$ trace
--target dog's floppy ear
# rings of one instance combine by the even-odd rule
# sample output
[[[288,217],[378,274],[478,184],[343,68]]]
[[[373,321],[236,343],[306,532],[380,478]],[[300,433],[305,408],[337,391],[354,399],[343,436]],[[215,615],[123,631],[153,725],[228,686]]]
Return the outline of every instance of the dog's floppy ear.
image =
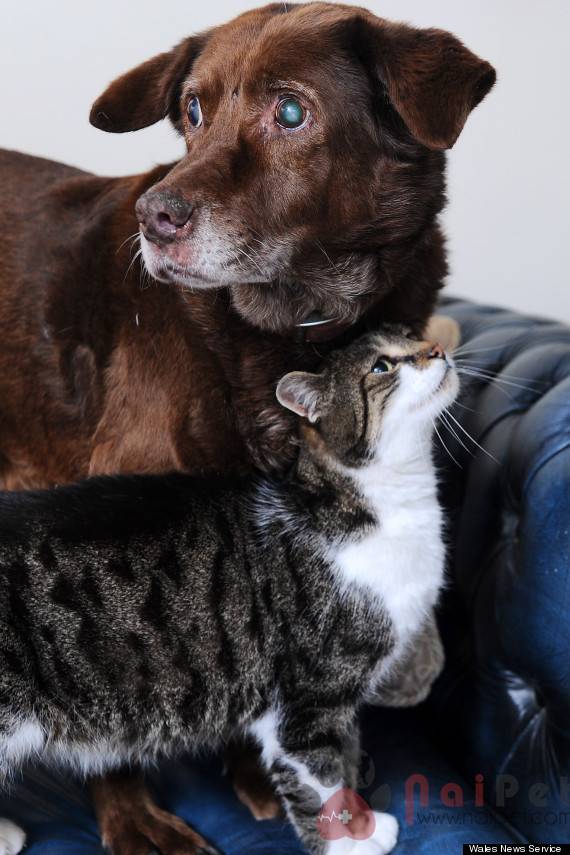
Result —
[[[90,123],[103,131],[118,133],[138,130],[151,125],[168,116],[176,124],[180,118],[179,108],[180,88],[185,77],[190,71],[195,60],[207,42],[208,33],[187,38],[169,52],[162,53],[136,67],[115,80],[93,104],[90,114]]]
[[[439,150],[451,148],[459,135],[470,112],[484,97],[495,83],[496,73],[492,66],[472,53],[453,34],[437,29],[418,29],[402,24],[389,22],[364,11],[353,19],[353,47],[365,65],[381,82],[391,103],[413,136],[428,148]]]
[[[441,344],[444,349],[451,352],[459,346],[461,339],[461,330],[456,320],[448,316],[442,315],[433,315],[429,320],[423,334],[423,338],[428,341]]]

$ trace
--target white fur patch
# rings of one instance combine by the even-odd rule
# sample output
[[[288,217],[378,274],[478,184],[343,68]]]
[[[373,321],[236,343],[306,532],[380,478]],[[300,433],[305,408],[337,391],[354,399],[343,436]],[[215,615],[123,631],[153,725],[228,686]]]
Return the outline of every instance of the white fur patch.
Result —
[[[375,460],[363,469],[346,469],[378,520],[378,526],[362,539],[330,548],[329,556],[337,570],[341,589],[348,595],[358,587],[389,614],[396,643],[394,651],[383,667],[387,668],[403,654],[406,645],[421,628],[427,615],[435,605],[443,582],[445,559],[442,515],[438,500],[436,475],[431,452],[433,422],[443,407],[453,399],[457,388],[456,376],[449,374],[442,391],[437,391],[445,375],[445,362],[435,359],[428,369],[419,370],[403,365],[400,370],[400,384],[386,410]]]
[[[280,715],[278,711],[274,709],[267,712],[249,727],[251,735],[258,741],[262,751],[262,758],[268,769],[277,760],[285,764],[295,771],[300,785],[309,787],[318,794],[322,804],[326,802],[337,791],[342,788],[343,784],[340,780],[330,787],[323,785],[310,771],[305,764],[284,752],[281,746],[279,738]]]
[[[261,748],[261,755],[268,768],[278,759],[296,772],[301,784],[309,786],[319,794],[323,803],[342,787],[342,780],[330,787],[325,787],[308,769],[305,765],[284,752],[279,741],[279,734],[280,714],[275,710],[269,710],[250,726],[250,733],[258,741]]]
[[[442,517],[436,494],[436,480],[433,465],[418,468],[416,472],[390,471],[386,465],[377,465],[357,479],[360,488],[379,520],[379,526],[361,540],[341,547],[334,556],[334,561],[340,572],[342,586],[346,590],[355,586],[364,587],[379,600],[388,613],[398,640],[404,642],[419,631],[427,615],[435,604],[442,584],[445,552],[442,539]]]
[[[280,721],[280,716],[276,709],[270,709],[252,724],[249,729],[251,734],[258,742],[261,748],[262,754],[262,759],[268,768],[281,756],[282,751],[278,736]]]
[[[254,239],[255,247],[247,246],[239,235],[228,228],[228,224],[217,222],[216,210],[202,207],[195,217],[191,237],[170,246],[164,251],[154,245],[141,233],[140,246],[142,258],[149,273],[158,280],[176,280],[179,284],[198,290],[237,284],[268,283],[285,270],[290,262],[294,248],[294,240],[289,236],[261,241]]]
[[[9,820],[4,819],[0,819],[0,855],[18,855],[25,846],[26,836],[23,830]]]
[[[71,769],[74,773],[84,777],[103,774],[122,765],[131,759],[128,751],[110,740],[102,740],[91,743],[76,743],[63,740],[56,740],[50,746],[45,760],[59,766],[64,766]]]
[[[145,752],[141,749],[128,749],[119,740],[103,739],[89,743],[71,742],[64,737],[52,739],[34,717],[27,719],[16,719],[0,741],[0,775],[7,776],[29,759],[39,759],[44,763],[70,767],[75,773],[85,776],[103,773],[108,770],[119,766],[132,759],[139,760]]]
[[[398,824],[396,819],[391,815],[374,811],[376,826],[373,834],[368,840],[353,840],[347,837],[329,842],[326,849],[326,855],[386,855],[393,850],[397,842],[398,836]]]
[[[13,725],[3,737],[0,743],[0,767],[4,773],[15,765],[19,765],[32,756],[40,754],[44,750],[46,739],[45,732],[34,718],[22,720],[16,720]]]
[[[319,794],[323,803],[343,785],[341,781],[330,787],[322,785],[305,765],[283,751],[279,739],[280,714],[275,710],[270,710],[250,726],[250,733],[258,741],[262,751],[262,759],[268,768],[278,759],[293,769],[297,773],[300,784],[309,786]]]

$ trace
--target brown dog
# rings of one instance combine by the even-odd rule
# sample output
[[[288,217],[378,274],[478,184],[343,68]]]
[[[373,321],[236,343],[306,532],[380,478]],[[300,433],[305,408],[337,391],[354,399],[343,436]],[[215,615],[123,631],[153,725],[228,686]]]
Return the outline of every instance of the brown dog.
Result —
[[[281,469],[294,453],[286,411],[274,404],[275,381],[288,370],[315,367],[324,351],[379,320],[405,322],[419,334],[432,310],[446,270],[442,238],[436,221],[444,201],[444,150],[453,145],[469,113],[493,85],[495,72],[450,34],[389,23],[355,7],[316,3],[293,5],[276,3],[246,14],[224,26],[185,41],[116,80],[94,105],[90,121],[107,132],[135,131],[168,116],[186,140],[188,152],[180,162],[133,178],[103,179],[54,163],[9,152],[0,153],[2,252],[0,256],[0,478],[5,489],[51,485],[102,472],[210,471],[248,468]],[[106,842],[114,853],[135,855],[154,847],[164,854],[194,852],[200,841],[177,820],[155,809],[139,783],[121,777],[97,784],[98,806]],[[132,260],[129,242],[141,223],[141,249]],[[315,315],[328,322],[312,332],[298,326]]]

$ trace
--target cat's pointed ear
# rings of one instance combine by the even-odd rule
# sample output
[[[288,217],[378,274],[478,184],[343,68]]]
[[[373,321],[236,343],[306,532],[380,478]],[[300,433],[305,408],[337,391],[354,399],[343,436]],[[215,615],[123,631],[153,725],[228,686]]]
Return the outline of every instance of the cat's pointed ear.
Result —
[[[276,395],[280,404],[300,416],[307,419],[312,423],[316,422],[322,414],[327,402],[329,385],[326,377],[322,374],[314,374],[306,372],[296,371],[284,376],[277,384]]]
[[[447,351],[451,352],[457,348],[461,339],[461,331],[458,323],[453,318],[443,315],[433,315],[428,322],[422,337],[427,341],[438,343]]]
[[[176,127],[180,120],[180,101],[182,84],[191,71],[194,62],[207,43],[210,34],[204,33],[186,39],[170,51],[158,55],[127,72],[112,82],[93,104],[90,114],[90,123],[101,130],[114,133],[133,131],[149,126],[168,116]]]

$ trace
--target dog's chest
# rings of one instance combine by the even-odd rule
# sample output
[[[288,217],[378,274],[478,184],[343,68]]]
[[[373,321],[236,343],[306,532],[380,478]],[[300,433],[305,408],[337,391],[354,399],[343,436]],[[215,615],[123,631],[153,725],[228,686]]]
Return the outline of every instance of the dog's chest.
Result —
[[[431,466],[411,479],[405,477],[400,485],[397,479],[377,486],[363,485],[363,493],[379,524],[362,538],[341,547],[333,556],[339,575],[341,584],[347,591],[359,589],[378,602],[390,619],[392,632],[397,646],[404,645],[423,625],[426,615],[435,605],[443,581],[445,554],[442,536],[442,514],[437,498],[435,475]]]

